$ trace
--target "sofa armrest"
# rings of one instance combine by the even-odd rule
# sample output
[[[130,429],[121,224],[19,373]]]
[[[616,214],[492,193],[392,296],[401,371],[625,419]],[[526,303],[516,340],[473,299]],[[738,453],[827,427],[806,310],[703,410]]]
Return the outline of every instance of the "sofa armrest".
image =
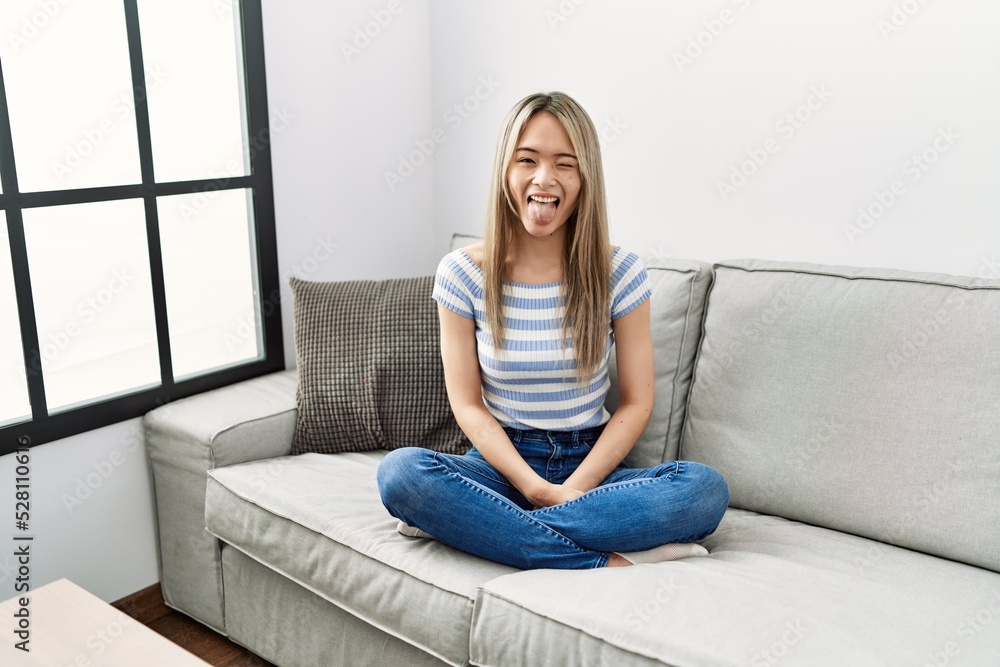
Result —
[[[221,564],[221,544],[205,530],[205,502],[208,471],[245,462],[290,454],[297,414],[295,396],[298,374],[292,370],[273,373],[167,404],[148,413],[143,420],[151,469],[158,526],[161,583],[165,602],[225,634]]]

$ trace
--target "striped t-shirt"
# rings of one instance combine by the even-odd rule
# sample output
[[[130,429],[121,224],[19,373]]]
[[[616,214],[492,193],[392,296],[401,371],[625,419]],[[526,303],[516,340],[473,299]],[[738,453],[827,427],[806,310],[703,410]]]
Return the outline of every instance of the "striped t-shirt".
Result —
[[[519,429],[538,429],[560,431],[578,430],[606,424],[611,416],[604,404],[610,385],[608,366],[613,340],[613,330],[609,323],[607,345],[603,359],[591,381],[584,386],[577,385],[575,375],[576,362],[570,330],[570,348],[564,352],[561,342],[562,317],[565,309],[561,283],[531,284],[504,281],[503,307],[505,320],[504,348],[498,356],[489,333],[483,296],[484,273],[460,247],[446,255],[439,263],[432,298],[449,309],[476,322],[476,333],[484,403],[491,414],[503,425]],[[647,270],[637,255],[616,246],[612,255],[611,300],[611,320],[619,319],[652,295]]]

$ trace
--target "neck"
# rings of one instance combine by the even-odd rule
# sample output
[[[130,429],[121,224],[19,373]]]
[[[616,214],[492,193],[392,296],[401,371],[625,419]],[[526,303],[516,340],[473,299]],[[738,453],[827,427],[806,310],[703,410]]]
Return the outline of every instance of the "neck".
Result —
[[[540,269],[544,269],[562,265],[564,256],[565,240],[565,227],[561,227],[554,234],[541,237],[532,236],[520,226],[515,236],[511,254],[518,265]]]

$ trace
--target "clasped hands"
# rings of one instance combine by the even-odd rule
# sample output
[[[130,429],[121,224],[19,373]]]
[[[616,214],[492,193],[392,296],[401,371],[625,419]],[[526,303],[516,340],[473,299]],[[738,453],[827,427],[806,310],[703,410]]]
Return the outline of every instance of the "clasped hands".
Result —
[[[528,499],[534,505],[533,510],[556,505],[581,497],[585,492],[565,484],[555,484],[547,482],[541,487]]]

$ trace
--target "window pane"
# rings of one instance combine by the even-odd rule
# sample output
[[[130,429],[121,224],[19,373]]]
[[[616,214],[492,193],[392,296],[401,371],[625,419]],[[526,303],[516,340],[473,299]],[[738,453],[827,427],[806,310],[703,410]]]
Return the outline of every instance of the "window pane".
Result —
[[[199,0],[140,0],[138,4],[144,61],[147,72],[156,66],[169,74],[170,83],[148,101],[155,177],[160,182],[243,176],[248,173],[247,161],[242,60],[242,40],[238,33],[239,6],[234,0],[222,3]]]
[[[242,189],[162,197],[158,201],[158,208],[172,358],[175,379],[261,358],[262,343],[258,306],[255,231],[252,216],[251,191]]]
[[[124,200],[24,210],[23,217],[47,401],[50,412],[159,384],[160,376],[143,202],[139,200]]]
[[[0,211],[0,271],[0,313],[5,314],[0,320],[0,364],[2,368],[0,375],[0,424],[23,421],[31,417],[31,410],[28,396],[14,285],[5,211]]]
[[[138,183],[140,175],[129,58],[122,0],[90,0],[84,3],[53,2],[49,12],[36,0],[3,0],[0,52],[5,79],[20,189],[24,192]]]

